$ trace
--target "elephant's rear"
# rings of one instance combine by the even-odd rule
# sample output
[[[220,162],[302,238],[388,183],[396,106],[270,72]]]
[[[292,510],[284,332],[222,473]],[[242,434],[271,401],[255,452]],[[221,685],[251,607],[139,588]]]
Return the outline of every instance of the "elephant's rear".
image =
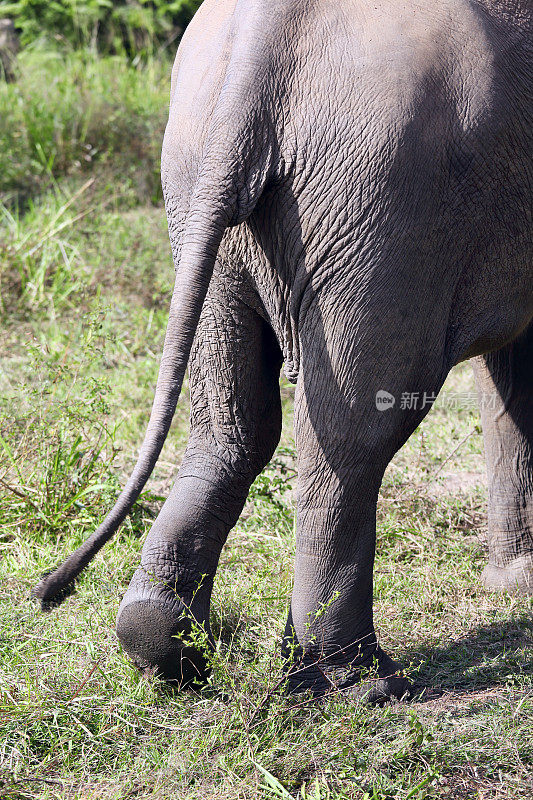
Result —
[[[490,342],[508,338],[528,314],[529,273],[523,264],[530,251],[531,130],[531,14],[499,15],[495,4],[472,0],[440,1],[430,6],[347,0],[282,0],[222,2],[207,0],[180,47],[173,78],[173,97],[163,156],[163,175],[171,235],[176,255],[193,185],[202,168],[228,176],[228,191],[237,195],[240,221],[254,209],[251,222],[226,235],[222,249],[245,256],[249,271],[289,361],[297,361],[299,313],[311,303],[311,294],[344,281],[348,293],[356,282],[363,294],[377,270],[382,284],[399,280],[408,290],[416,280],[415,308],[431,317],[431,327],[445,330],[451,321],[456,332],[447,344],[453,361]],[[506,291],[500,264],[513,259],[515,293],[505,313],[493,313]],[[210,129],[219,143],[215,162],[204,159]],[[475,302],[480,273],[487,288],[484,307]],[[466,288],[458,302],[457,288],[463,282]],[[489,331],[486,318],[497,320]],[[297,362],[289,370],[296,376]]]

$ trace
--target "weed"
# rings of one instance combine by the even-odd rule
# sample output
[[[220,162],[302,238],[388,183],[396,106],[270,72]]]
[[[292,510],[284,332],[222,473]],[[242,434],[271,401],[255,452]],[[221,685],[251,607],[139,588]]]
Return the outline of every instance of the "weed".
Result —
[[[88,533],[111,504],[119,487],[112,468],[117,452],[115,445],[116,428],[108,425],[110,385],[94,368],[101,360],[105,338],[102,334],[103,310],[81,318],[82,348],[74,358],[67,345],[62,352],[52,354],[45,346],[29,342],[26,350],[33,381],[14,386],[14,392],[1,398],[0,433],[0,482],[3,498],[0,502],[0,516],[3,540],[9,539],[13,530],[31,532],[32,538],[57,542],[73,532],[78,537]]]

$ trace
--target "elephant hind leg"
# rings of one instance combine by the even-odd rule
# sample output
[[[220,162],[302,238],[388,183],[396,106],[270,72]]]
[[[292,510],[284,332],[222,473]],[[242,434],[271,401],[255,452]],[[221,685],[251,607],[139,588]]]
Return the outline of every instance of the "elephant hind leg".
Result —
[[[374,319],[369,308],[363,324],[360,309],[354,304],[311,305],[301,332],[303,369],[298,381],[295,404],[295,428],[298,457],[298,486],[295,579],[284,643],[287,662],[289,692],[308,690],[317,695],[338,691],[345,697],[379,703],[391,698],[403,698],[410,694],[409,682],[395,662],[380,648],[373,620],[373,569],[376,539],[376,506],[379,488],[386,466],[429,410],[431,399],[405,407],[400,400],[405,393],[421,398],[433,398],[440,389],[447,370],[441,336],[432,342],[404,324],[409,314],[400,314],[384,326],[379,316],[384,305],[375,300]],[[384,406],[379,401],[383,396],[391,401]]]
[[[503,349],[475,359],[473,363],[480,400],[489,489],[488,528],[489,561],[484,570],[482,580],[487,588],[521,592],[533,594],[533,323],[527,331]]]
[[[139,667],[155,671],[163,678],[181,686],[203,680],[208,670],[206,654],[212,638],[209,623],[209,611],[212,588],[220,554],[229,532],[238,520],[252,482],[271,457],[278,443],[281,431],[281,407],[279,389],[280,352],[272,330],[255,312],[227,290],[228,280],[214,277],[206,300],[189,365],[191,398],[191,429],[185,455],[176,481],[145,542],[139,567],[135,573],[120,607],[117,622],[117,634],[125,650]]]

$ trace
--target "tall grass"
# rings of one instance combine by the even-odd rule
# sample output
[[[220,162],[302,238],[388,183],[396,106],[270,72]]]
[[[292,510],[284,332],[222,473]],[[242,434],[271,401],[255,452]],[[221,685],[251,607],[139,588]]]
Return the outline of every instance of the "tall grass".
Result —
[[[0,217],[2,224],[0,231],[0,313],[3,318],[17,310],[23,315],[43,307],[59,307],[74,293],[80,290],[83,283],[86,266],[80,257],[77,245],[73,238],[73,228],[94,209],[85,202],[82,210],[76,203],[93,182],[89,180],[66,200],[59,192],[48,193],[39,203],[30,200],[24,215],[17,208],[11,209],[4,205],[0,206]]]
[[[160,193],[159,170],[161,142],[167,115],[170,69],[170,63],[165,59],[150,59],[134,66],[125,58],[120,56],[99,58],[89,51],[66,53],[36,51],[24,51],[20,57],[20,76],[16,82],[8,85],[0,82],[0,198],[10,202],[15,198],[24,201],[49,186],[52,180],[61,176],[90,171],[95,165],[104,163],[124,179],[140,175],[148,199],[156,199]]]

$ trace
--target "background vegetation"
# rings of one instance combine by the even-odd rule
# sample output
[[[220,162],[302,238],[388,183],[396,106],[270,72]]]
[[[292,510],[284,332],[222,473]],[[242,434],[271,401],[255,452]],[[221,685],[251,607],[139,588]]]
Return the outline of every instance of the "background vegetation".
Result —
[[[486,520],[481,434],[468,365],[454,371],[435,408],[389,467],[380,495],[375,589],[376,617],[383,645],[407,664],[420,691],[415,703],[372,709],[333,698],[321,705],[286,698],[281,691],[279,645],[290,595],[293,545],[295,459],[291,425],[293,389],[283,381],[284,434],[274,461],[253,485],[248,504],[223,553],[214,593],[213,622],[217,648],[212,682],[202,694],[168,695],[154,678],[140,678],[121,650],[112,629],[120,598],[137,563],[144,536],[174,476],[187,437],[187,389],[182,397],[169,440],[149,488],[115,540],[101,553],[62,607],[44,615],[28,598],[37,578],[76,546],[101,519],[133,463],[151,405],[173,273],[158,180],[159,155],[168,98],[170,62],[165,50],[136,53],[97,36],[98,48],[52,17],[74,3],[45,4],[49,44],[37,46],[31,24],[41,3],[14,3],[28,45],[20,55],[18,81],[0,85],[0,590],[0,796],[6,800],[112,798],[278,798],[306,800],[401,800],[429,798],[530,798],[533,794],[533,630],[530,600],[487,592],[480,587]],[[112,16],[127,4],[92,3],[83,6]]]
[[[200,5],[202,0],[52,0],[13,0],[1,0],[0,5],[0,17],[11,17],[20,33],[23,44],[50,44],[74,47],[90,47],[105,53],[126,53],[132,56],[138,56],[169,45],[180,35]]]

